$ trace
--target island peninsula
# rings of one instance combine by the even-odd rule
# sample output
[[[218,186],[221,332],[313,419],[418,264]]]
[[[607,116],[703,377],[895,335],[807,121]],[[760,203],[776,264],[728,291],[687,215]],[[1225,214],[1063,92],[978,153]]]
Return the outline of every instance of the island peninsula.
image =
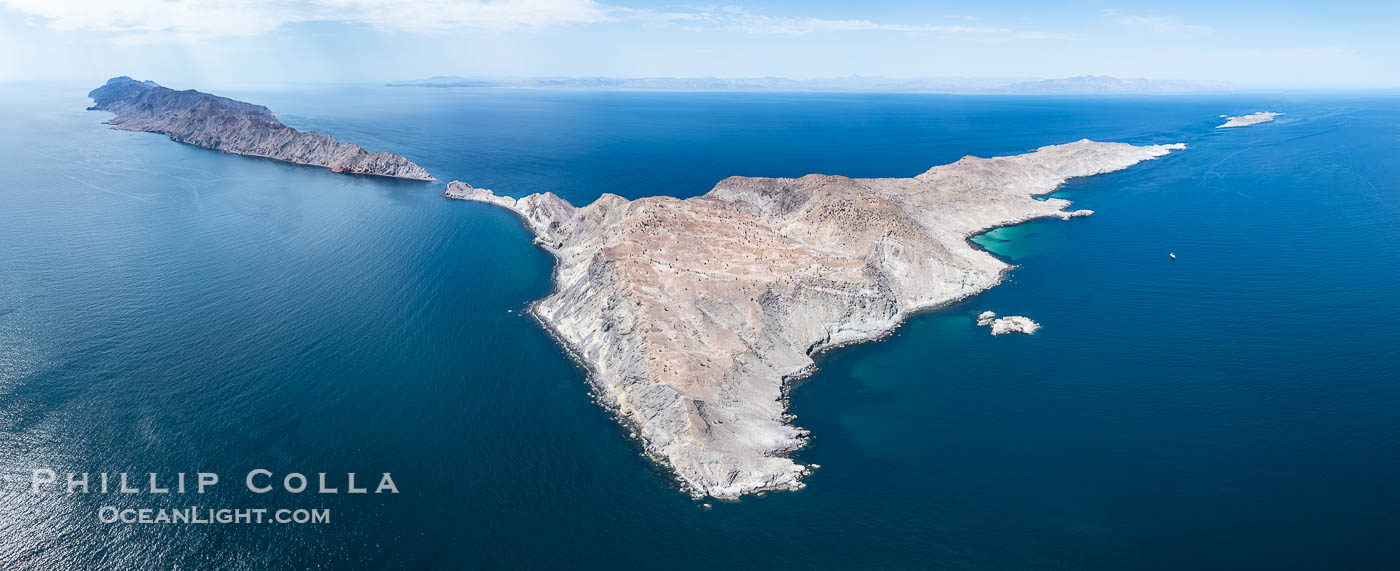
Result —
[[[437,180],[424,169],[400,155],[384,152],[371,153],[356,145],[339,141],[329,136],[299,131],[282,123],[265,107],[191,90],[176,91],[148,81],[143,82],[121,75],[88,93],[95,103],[89,110],[106,110],[117,115],[106,122],[118,129],[168,134],[174,141],[236,154],[262,157],[299,164],[324,167],[336,172],[430,181]]]
[[[965,158],[909,178],[858,179],[816,174],[794,179],[730,177],[704,195],[683,200],[661,196],[630,200],[608,193],[586,206],[575,206],[549,192],[516,199],[455,181],[447,185],[446,197],[491,203],[514,211],[537,236],[536,243],[558,258],[553,293],[533,305],[532,311],[587,368],[599,399],[633,429],[648,455],[668,466],[692,495],[731,498],[760,490],[800,488],[808,469],[787,457],[807,439],[785,408],[788,382],[814,371],[813,354],[826,348],[873,339],[888,333],[910,314],[965,298],[998,284],[1010,266],[967,241],[975,234],[1041,217],[1071,218],[1090,211],[1065,212],[1068,200],[1036,198],[1052,192],[1069,178],[1112,172],[1186,148],[1184,144],[1139,146],[1081,140],[1011,157]]]

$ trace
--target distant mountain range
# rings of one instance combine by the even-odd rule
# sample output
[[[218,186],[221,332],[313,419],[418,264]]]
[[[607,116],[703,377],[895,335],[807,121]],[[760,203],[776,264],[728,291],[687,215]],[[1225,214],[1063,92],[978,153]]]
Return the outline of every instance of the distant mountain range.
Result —
[[[1108,76],[1078,76],[1067,78],[1020,82],[1007,85],[1005,91],[1015,93],[1053,94],[1060,93],[1088,94],[1093,93],[1177,93],[1227,91],[1234,88],[1228,83],[1175,80],[1153,80],[1138,78],[1119,78]]]
[[[435,76],[423,79],[386,83],[392,87],[469,88],[492,87],[544,89],[552,88],[569,89],[686,91],[920,92],[927,93],[982,94],[1103,94],[1220,92],[1234,89],[1229,83],[1176,80],[1156,80],[1102,76],[1080,76],[1060,79],[1030,80],[965,78],[899,79],[860,76],[800,80],[778,77],[735,78],[667,78],[548,77],[540,78],[471,78],[455,76]]]

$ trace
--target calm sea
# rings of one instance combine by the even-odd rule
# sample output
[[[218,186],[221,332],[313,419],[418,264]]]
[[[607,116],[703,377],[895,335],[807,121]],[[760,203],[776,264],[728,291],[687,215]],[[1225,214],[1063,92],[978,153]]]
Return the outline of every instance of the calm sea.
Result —
[[[790,405],[813,440],[798,458],[821,466],[805,490],[703,505],[680,493],[591,398],[581,371],[522,310],[548,291],[552,262],[510,212],[438,197],[443,185],[361,178],[174,144],[164,136],[109,130],[106,113],[85,111],[87,85],[3,84],[0,98],[0,473],[0,566],[50,569],[264,567],[957,568],[1088,569],[1396,568],[1400,558],[1400,98],[1359,95],[1067,98],[882,95],[621,93],[343,87],[220,92],[270,106],[287,123],[411,158],[445,180],[460,179],[507,194],[551,191],[582,204],[607,191],[629,197],[700,194],[728,175],[910,176],[967,154],[1002,155],[1084,138],[1145,144],[1187,142],[1191,149],[1125,171],[1073,181],[1058,194],[1098,214],[1002,229],[977,241],[1019,265],[1007,283],[963,303],[914,318],[885,340],[823,354],[820,372],[797,387]],[[222,481],[205,495],[28,494],[28,476],[37,467],[79,473],[217,472]],[[128,525],[100,523],[99,509],[117,508],[326,508],[333,519],[321,525]],[[242,477],[255,468],[327,476],[342,492],[347,471],[373,483],[390,471],[399,495],[250,494]],[[972,320],[982,309],[1029,316],[1045,326],[1033,336],[990,336]],[[1218,131],[1219,114],[1287,112],[1277,123]]]

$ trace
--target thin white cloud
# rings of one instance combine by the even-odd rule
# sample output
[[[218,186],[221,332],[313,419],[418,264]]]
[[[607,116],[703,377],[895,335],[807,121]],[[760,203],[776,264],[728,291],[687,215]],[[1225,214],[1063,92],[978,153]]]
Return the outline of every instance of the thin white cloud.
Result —
[[[151,0],[0,0],[0,6],[27,15],[41,24],[57,30],[107,33],[129,41],[193,40],[220,37],[256,35],[272,31],[284,25],[307,22],[338,22],[362,24],[390,30],[425,31],[468,28],[489,29],[511,29],[545,27],[564,24],[601,22],[608,19],[608,9],[592,0]]]
[[[738,31],[756,34],[785,35],[801,35],[826,32],[868,31],[882,31],[957,34],[1011,34],[1012,30],[955,25],[907,24],[878,23],[865,19],[844,19],[798,18],[756,14],[742,7],[726,6],[726,7],[665,12],[630,11],[631,15],[637,19],[656,24],[666,24],[694,31],[723,30]]]
[[[1168,34],[1173,33],[1181,33],[1198,34],[1215,32],[1214,28],[1207,26],[1186,23],[1176,16],[1145,16],[1126,14],[1113,10],[1104,10],[1105,15],[1109,16],[1119,25],[1146,30],[1156,33]]]
[[[603,4],[593,0],[120,0],[0,0],[0,5],[31,17],[36,23],[58,30],[106,33],[123,42],[184,41],[233,36],[251,36],[270,32],[284,25],[309,22],[336,22],[366,25],[385,30],[425,32],[465,29],[511,30],[609,22],[628,22],[696,31],[734,31],[753,34],[780,35],[874,31],[958,35],[991,39],[1066,39],[1065,35],[1031,30],[963,25],[884,23],[863,19],[828,19],[763,15],[738,6],[704,7],[660,11]]]
[[[595,23],[611,20],[611,8],[592,0],[391,0],[313,0],[315,4],[328,8],[335,14],[344,14],[343,18],[328,17],[323,19],[368,24],[383,28],[415,31],[469,28],[512,29],[549,27],[558,25]]]
[[[707,31],[722,30],[764,35],[801,35],[832,32],[875,31],[961,35],[1000,39],[1066,39],[1066,35],[1007,28],[941,24],[912,24],[875,22],[867,19],[846,19],[800,18],[758,14],[740,6],[723,6],[667,11],[625,10],[628,18],[642,21],[652,25],[668,26],[691,31]]]

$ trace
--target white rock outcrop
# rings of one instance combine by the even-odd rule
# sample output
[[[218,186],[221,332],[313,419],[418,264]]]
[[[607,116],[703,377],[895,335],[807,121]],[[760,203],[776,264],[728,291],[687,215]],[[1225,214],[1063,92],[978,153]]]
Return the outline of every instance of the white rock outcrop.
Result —
[[[1216,127],[1217,129],[1222,128],[1231,128],[1248,126],[1273,121],[1277,117],[1282,115],[1282,113],[1270,112],[1257,112],[1253,114],[1240,116],[1226,117],[1226,122]]]
[[[1020,315],[1009,315],[1004,318],[991,319],[986,323],[981,322],[981,319],[977,319],[977,325],[991,325],[991,334],[1020,333],[1035,333],[1036,329],[1040,329],[1040,324],[1033,321]]]
[[[910,314],[975,294],[999,283],[1008,265],[967,242],[973,234],[1042,217],[1066,217],[1067,200],[1033,198],[1053,191],[1068,178],[1111,172],[1185,148],[1182,144],[1139,146],[1083,140],[1015,156],[963,159],[910,178],[859,179],[813,174],[794,179],[734,177],[723,180],[705,195],[683,200],[664,196],[630,200],[606,193],[588,206],[575,206],[548,192],[515,199],[454,181],[443,195],[495,204],[516,212],[536,235],[536,243],[557,257],[554,293],[534,304],[531,311],[588,367],[599,398],[633,428],[648,454],[669,466],[690,493],[727,499],[758,490],[800,488],[807,469],[786,455],[803,444],[808,432],[790,423],[785,392],[789,381],[813,371],[812,353],[832,346],[878,338]]]
[[[1031,334],[1040,328],[1040,324],[1024,316],[1011,316],[999,317],[993,311],[985,311],[978,315],[977,326],[991,326],[991,335],[999,335],[1009,333],[1018,333]]]

